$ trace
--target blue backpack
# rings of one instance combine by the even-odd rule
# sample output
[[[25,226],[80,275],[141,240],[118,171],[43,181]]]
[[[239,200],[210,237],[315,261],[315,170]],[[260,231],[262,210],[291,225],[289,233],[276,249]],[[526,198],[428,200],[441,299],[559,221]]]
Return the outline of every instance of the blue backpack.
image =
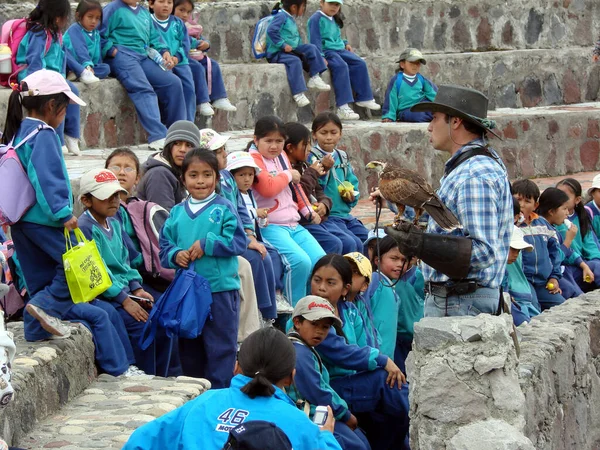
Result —
[[[270,23],[273,18],[273,15],[270,15],[259,20],[256,25],[252,41],[252,48],[253,56],[257,59],[261,59],[266,57],[267,45],[267,30]]]
[[[178,270],[173,281],[152,308],[140,339],[140,348],[145,351],[153,342],[157,333],[158,327],[163,328],[169,338],[177,337],[189,339],[193,339],[201,335],[205,323],[210,314],[212,302],[212,295],[208,281],[193,270],[183,270]],[[171,338],[171,347],[169,351],[169,363],[170,361],[173,341]]]

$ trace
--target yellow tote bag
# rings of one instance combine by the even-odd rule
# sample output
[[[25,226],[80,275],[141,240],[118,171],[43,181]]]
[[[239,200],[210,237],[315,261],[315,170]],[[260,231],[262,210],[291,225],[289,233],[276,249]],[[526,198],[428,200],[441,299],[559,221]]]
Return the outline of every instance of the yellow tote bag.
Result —
[[[89,302],[107,290],[112,284],[104,262],[99,253],[95,241],[88,241],[85,237],[82,231],[78,228],[73,231],[79,245],[73,246],[70,238],[69,231],[65,228],[66,251],[63,255],[63,263],[68,286],[73,302],[78,303]]]

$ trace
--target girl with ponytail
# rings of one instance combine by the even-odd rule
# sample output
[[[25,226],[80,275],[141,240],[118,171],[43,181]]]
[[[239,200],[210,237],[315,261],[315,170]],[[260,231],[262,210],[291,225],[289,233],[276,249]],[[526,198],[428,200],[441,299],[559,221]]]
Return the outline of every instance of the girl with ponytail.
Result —
[[[295,450],[330,449],[341,449],[333,435],[334,424],[333,413],[330,408],[327,422],[321,429],[311,422],[303,411],[299,410],[284,390],[294,382],[296,355],[292,342],[282,333],[271,326],[254,332],[244,340],[239,351],[234,377],[229,388],[210,390],[179,408],[143,426],[135,431],[123,450],[143,448],[148,450],[170,448],[222,448],[227,440],[229,430],[245,422],[262,420],[274,423],[286,434]]]

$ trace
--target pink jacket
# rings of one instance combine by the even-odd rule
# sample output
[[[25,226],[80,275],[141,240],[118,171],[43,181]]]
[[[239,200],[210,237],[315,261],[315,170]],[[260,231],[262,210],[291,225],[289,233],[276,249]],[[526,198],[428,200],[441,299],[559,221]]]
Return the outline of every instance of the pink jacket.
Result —
[[[297,225],[300,219],[299,209],[301,214],[305,216],[310,215],[310,211],[304,200],[300,199],[298,204],[294,201],[289,184],[292,180],[292,176],[290,170],[284,170],[278,158],[274,159],[269,159],[262,156],[258,151],[254,145],[248,150],[261,170],[260,174],[256,178],[253,190],[257,204],[259,208],[268,208],[270,211],[268,215],[269,223],[284,226],[293,226]],[[285,152],[281,152],[287,167],[292,167]]]

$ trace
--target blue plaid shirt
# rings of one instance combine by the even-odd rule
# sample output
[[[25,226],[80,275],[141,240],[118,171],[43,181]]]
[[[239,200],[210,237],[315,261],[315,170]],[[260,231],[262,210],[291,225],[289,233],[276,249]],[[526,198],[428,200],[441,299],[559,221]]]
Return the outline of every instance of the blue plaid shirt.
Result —
[[[446,206],[456,215],[463,227],[450,233],[452,235],[468,237],[473,241],[470,270],[467,278],[476,281],[485,287],[496,288],[500,286],[504,276],[513,224],[513,201],[506,169],[494,150],[489,149],[498,160],[483,156],[475,156],[465,161],[441,179],[441,185],[437,193]],[[423,274],[426,282],[444,282],[450,279],[446,276],[423,263]],[[477,139],[464,146],[447,161],[446,167],[468,149],[477,145],[485,146],[483,139]],[[429,219],[427,233],[448,234],[431,218]]]

